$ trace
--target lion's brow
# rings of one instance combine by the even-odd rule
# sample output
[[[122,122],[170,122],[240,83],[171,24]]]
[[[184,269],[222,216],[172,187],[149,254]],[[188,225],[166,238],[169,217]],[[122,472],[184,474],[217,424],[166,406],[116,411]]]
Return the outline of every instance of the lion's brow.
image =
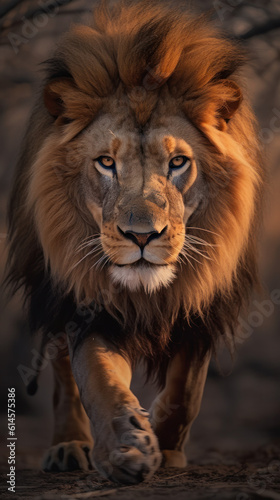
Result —
[[[176,142],[174,138],[170,136],[166,136],[165,138],[164,136],[163,144],[166,149],[168,153],[169,154],[170,154],[174,151],[176,144]]]
[[[121,144],[121,142],[119,138],[115,136],[112,142],[112,152],[114,157],[116,156]]]

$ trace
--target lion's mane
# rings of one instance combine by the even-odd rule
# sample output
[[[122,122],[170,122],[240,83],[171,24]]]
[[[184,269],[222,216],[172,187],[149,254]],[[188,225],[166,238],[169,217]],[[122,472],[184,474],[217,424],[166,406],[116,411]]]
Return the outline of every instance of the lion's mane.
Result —
[[[245,59],[239,45],[223,36],[203,17],[194,17],[179,4],[174,7],[170,2],[146,0],[138,2],[120,2],[110,9],[107,2],[101,3],[90,26],[75,26],[62,39],[54,56],[48,63],[44,106],[41,93],[32,115],[19,162],[9,210],[9,245],[8,282],[13,284],[14,290],[23,286],[29,299],[31,326],[55,333],[65,330],[65,324],[71,319],[80,301],[102,303],[105,309],[104,324],[108,321],[111,327],[103,332],[117,347],[129,353],[131,359],[142,355],[160,364],[183,339],[194,348],[210,349],[225,332],[234,332],[237,316],[250,291],[257,282],[256,248],[261,215],[261,204],[264,181],[264,171],[259,151],[255,121],[245,94],[240,104],[242,81],[238,73]],[[117,292],[109,282],[105,270],[98,273],[88,269],[86,258],[79,268],[73,268],[73,249],[93,231],[73,181],[73,176],[78,176],[78,170],[64,171],[67,143],[87,126],[101,109],[108,96],[125,96],[141,127],[147,122],[164,92],[180,101],[182,111],[200,133],[201,139],[207,146],[207,155],[200,160],[209,191],[205,204],[187,221],[192,233],[212,244],[204,248],[208,258],[197,255],[191,266],[185,263],[173,284],[149,296],[145,293]],[[39,161],[50,165],[44,178],[34,181],[34,172]],[[28,202],[30,188],[37,203]],[[54,165],[59,165],[59,176],[55,175]]]

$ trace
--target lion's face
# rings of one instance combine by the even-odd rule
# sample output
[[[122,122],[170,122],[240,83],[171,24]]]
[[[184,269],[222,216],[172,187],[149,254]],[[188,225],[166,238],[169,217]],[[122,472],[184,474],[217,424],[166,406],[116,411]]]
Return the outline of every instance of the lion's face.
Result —
[[[62,39],[58,50],[48,65],[47,79],[43,95],[34,112],[21,159],[17,182],[12,196],[10,233],[11,281],[37,287],[42,275],[66,294],[71,294],[77,302],[99,303],[129,331],[167,332],[181,310],[188,318],[196,314],[205,317],[212,306],[217,308],[212,321],[219,317],[222,297],[225,297],[225,316],[233,318],[246,291],[255,281],[256,259],[255,250],[264,176],[254,120],[238,73],[244,59],[238,45],[226,39],[202,19],[194,22],[190,15],[159,2],[157,9],[148,1],[138,12],[137,1],[129,7],[98,13],[90,26],[76,26]]]
[[[104,113],[90,125],[83,135],[79,145],[81,153],[85,156],[82,185],[87,207],[100,229],[102,249],[107,259],[101,256],[102,262],[108,266],[110,276],[114,283],[121,284],[131,290],[137,290],[142,284],[147,291],[152,291],[171,282],[176,274],[177,264],[184,247],[186,221],[199,203],[199,189],[190,189],[199,177],[194,144],[198,142],[198,133],[185,118],[173,115],[164,117],[155,114],[149,124],[141,130],[130,113],[124,111],[115,116],[111,113]]]

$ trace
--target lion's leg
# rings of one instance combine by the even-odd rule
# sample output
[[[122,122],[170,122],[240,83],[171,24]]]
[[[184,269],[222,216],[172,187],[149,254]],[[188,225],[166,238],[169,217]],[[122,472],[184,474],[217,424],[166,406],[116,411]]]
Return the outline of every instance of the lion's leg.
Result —
[[[70,363],[69,356],[53,361],[55,387],[53,400],[54,408],[54,431],[52,445],[45,455],[43,461],[43,469],[47,471],[67,471],[77,469],[92,469],[90,458],[90,451],[92,447],[93,441],[90,430],[90,422],[81,403],[78,389],[73,376]]]
[[[132,375],[129,363],[118,353],[111,348],[99,337],[95,335],[86,339],[75,349],[70,345],[70,353],[73,373],[78,386],[83,404],[92,424],[94,441],[93,458],[94,464],[103,476],[114,481],[131,484],[135,484],[151,476],[159,466],[161,462],[161,455],[159,451],[157,439],[152,430],[148,417],[148,412],[141,408],[137,399],[129,389]]]
[[[199,356],[192,357],[188,354],[187,349],[184,348],[170,361],[166,376],[166,384],[162,392],[158,395],[153,404],[151,410],[151,420],[153,428],[158,438],[160,447],[164,458],[163,465],[167,467],[182,467],[186,466],[187,462],[184,451],[184,447],[192,424],[199,412],[211,354],[207,354],[202,360]]]

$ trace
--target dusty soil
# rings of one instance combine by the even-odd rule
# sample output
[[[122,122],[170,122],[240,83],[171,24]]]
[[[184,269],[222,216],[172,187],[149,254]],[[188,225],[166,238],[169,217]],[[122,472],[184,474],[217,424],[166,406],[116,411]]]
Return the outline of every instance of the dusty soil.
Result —
[[[105,497],[109,499],[124,500],[147,498],[153,500],[159,500],[163,498],[170,498],[178,500],[208,500],[212,499],[225,500],[252,500],[262,498],[280,500],[280,465],[279,456],[280,448],[275,445],[261,448],[253,453],[243,453],[240,457],[236,454],[221,454],[212,452],[204,464],[189,464],[186,469],[161,469],[150,481],[134,486],[119,486],[102,479],[97,472],[83,473],[77,471],[69,473],[47,473],[37,470],[17,470],[16,483],[16,495],[8,493],[5,485],[6,477],[1,473],[1,500],[7,500],[13,498],[25,500],[66,500],[100,498]]]

